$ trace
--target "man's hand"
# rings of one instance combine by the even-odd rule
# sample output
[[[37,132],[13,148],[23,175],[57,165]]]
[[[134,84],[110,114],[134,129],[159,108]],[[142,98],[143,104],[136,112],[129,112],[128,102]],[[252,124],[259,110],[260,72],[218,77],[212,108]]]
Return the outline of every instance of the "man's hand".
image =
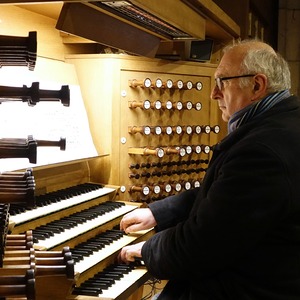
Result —
[[[148,208],[139,208],[141,209],[136,209],[133,211],[125,215],[122,219],[120,223],[120,229],[125,231],[125,233],[137,232],[138,231],[152,228],[153,227],[157,224],[153,215],[150,209]]]
[[[145,241],[139,243],[123,247],[118,257],[118,262],[121,263],[125,263],[134,262],[135,260],[135,258],[140,258],[142,257],[141,252],[142,246],[144,245]]]

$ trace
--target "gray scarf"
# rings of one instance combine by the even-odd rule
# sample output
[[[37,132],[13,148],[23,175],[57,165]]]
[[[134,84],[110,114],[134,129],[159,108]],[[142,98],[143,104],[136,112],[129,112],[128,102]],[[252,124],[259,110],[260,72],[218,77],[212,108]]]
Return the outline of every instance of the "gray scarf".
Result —
[[[282,90],[284,91],[277,92],[269,95],[258,102],[256,102],[252,104],[233,114],[230,118],[228,124],[228,134],[230,133],[242,125],[255,118],[259,116],[279,102],[286,98],[290,96],[290,94],[289,90]]]

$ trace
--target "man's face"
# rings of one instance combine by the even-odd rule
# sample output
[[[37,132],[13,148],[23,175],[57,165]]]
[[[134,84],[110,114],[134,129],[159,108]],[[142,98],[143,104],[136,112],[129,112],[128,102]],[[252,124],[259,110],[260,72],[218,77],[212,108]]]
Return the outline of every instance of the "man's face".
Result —
[[[250,83],[249,86],[241,88],[239,85],[240,78],[233,78],[235,79],[223,80],[222,83],[222,87],[220,90],[216,85],[211,93],[211,99],[219,101],[218,102],[219,107],[222,112],[222,119],[227,122],[232,115],[236,112],[251,104],[252,103],[251,98],[253,94],[253,83]],[[243,56],[241,52],[238,47],[232,49],[225,53],[221,60],[219,65],[216,70],[215,74],[215,78],[220,77],[229,77],[241,75],[246,75],[241,71],[240,67]]]

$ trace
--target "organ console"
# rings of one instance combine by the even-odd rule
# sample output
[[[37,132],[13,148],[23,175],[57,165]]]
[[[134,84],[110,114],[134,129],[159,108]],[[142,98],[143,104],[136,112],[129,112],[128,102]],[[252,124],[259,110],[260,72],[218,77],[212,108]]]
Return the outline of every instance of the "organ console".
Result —
[[[84,97],[92,102],[87,107],[89,116],[97,129],[93,128],[96,144],[99,137],[101,146],[97,145],[103,154],[96,157],[37,167],[32,170],[0,173],[0,200],[3,204],[3,222],[10,229],[1,233],[6,238],[3,247],[1,272],[10,272],[11,277],[21,272],[23,285],[27,285],[26,270],[33,270],[35,285],[35,293],[26,296],[25,287],[19,294],[25,297],[40,300],[78,300],[97,299],[140,300],[143,296],[141,286],[151,277],[141,262],[125,265],[117,263],[117,256],[123,246],[150,238],[153,233],[153,229],[128,235],[119,230],[119,223],[123,215],[139,207],[145,207],[148,203],[200,186],[210,155],[211,147],[218,138],[213,133],[220,133],[218,119],[211,119],[213,106],[209,100],[210,87],[214,84],[212,65],[200,69],[194,64],[169,68],[168,64],[157,66],[155,61],[145,61],[141,58],[118,57],[119,69],[114,70],[119,75],[111,79],[112,91],[119,91],[120,98],[110,95],[99,72],[102,58],[96,58],[97,70],[87,74],[97,76],[99,90],[86,95],[85,82],[88,76],[79,76]],[[67,85],[56,91],[39,89],[39,84],[34,82],[31,87],[20,88],[0,86],[0,102],[26,101],[31,107],[41,101],[59,101],[65,106],[69,106],[69,90]],[[57,146],[64,151],[65,140],[54,141],[36,140],[31,136],[27,139],[0,139],[0,157],[4,159],[8,152],[18,157],[14,144],[31,163],[37,158],[27,152],[29,147]],[[112,126],[98,127],[101,116],[107,112],[113,112]],[[85,58],[70,56],[68,62],[80,67],[80,72],[86,68]],[[16,202],[3,196],[13,183]],[[101,102],[101,111],[97,111],[100,100],[93,97],[100,94],[106,101]],[[102,95],[102,87],[108,94]]]
[[[34,261],[36,276],[39,280],[38,291],[35,299],[48,300],[55,295],[55,299],[94,299],[88,297],[97,297],[97,299],[125,299],[136,292],[140,295],[139,287],[150,277],[145,267],[132,265],[129,269],[124,271],[122,265],[116,264],[118,252],[123,247],[131,243],[146,239],[152,234],[152,230],[145,231],[128,235],[118,229],[119,222],[124,214],[138,208],[142,204],[115,200],[118,190],[118,186],[107,186],[90,182],[82,182],[90,174],[78,179],[80,183],[73,185],[74,178],[69,175],[74,176],[74,172],[87,173],[89,168],[84,162],[74,162],[71,166],[62,164],[46,170],[42,168],[36,172],[38,189],[35,199],[36,203],[35,207],[30,208],[26,205],[10,203],[10,222],[13,227],[10,242],[4,253],[3,263],[6,269],[16,269],[17,264],[28,268]],[[16,237],[24,237],[29,227],[32,233],[31,248],[25,247],[13,253],[11,249],[12,244],[17,245]],[[61,294],[56,295],[47,288],[42,293],[42,287],[45,283],[46,278],[56,284],[56,289],[62,289]],[[71,185],[58,190],[51,185],[57,186],[57,181],[50,178],[55,174],[60,174],[63,169],[63,176],[66,180],[62,185]],[[123,275],[115,276],[116,272],[109,270],[115,268],[122,271]],[[61,282],[54,277],[60,274],[64,276]],[[56,265],[56,273],[49,267],[52,263]],[[110,284],[103,285],[106,280]],[[68,248],[68,255],[64,254]],[[66,261],[70,262],[64,267]],[[38,192],[47,190],[45,193]],[[23,240],[22,245],[27,243]],[[93,285],[98,287],[92,289]],[[41,265],[46,265],[42,269]]]

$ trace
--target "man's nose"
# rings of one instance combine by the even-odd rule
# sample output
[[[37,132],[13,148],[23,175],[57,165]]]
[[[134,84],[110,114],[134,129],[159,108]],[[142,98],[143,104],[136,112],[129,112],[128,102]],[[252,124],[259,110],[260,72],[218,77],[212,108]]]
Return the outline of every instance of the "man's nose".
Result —
[[[221,92],[217,86],[218,85],[215,85],[211,92],[210,97],[212,100],[217,100],[221,98],[220,93],[221,95]]]

